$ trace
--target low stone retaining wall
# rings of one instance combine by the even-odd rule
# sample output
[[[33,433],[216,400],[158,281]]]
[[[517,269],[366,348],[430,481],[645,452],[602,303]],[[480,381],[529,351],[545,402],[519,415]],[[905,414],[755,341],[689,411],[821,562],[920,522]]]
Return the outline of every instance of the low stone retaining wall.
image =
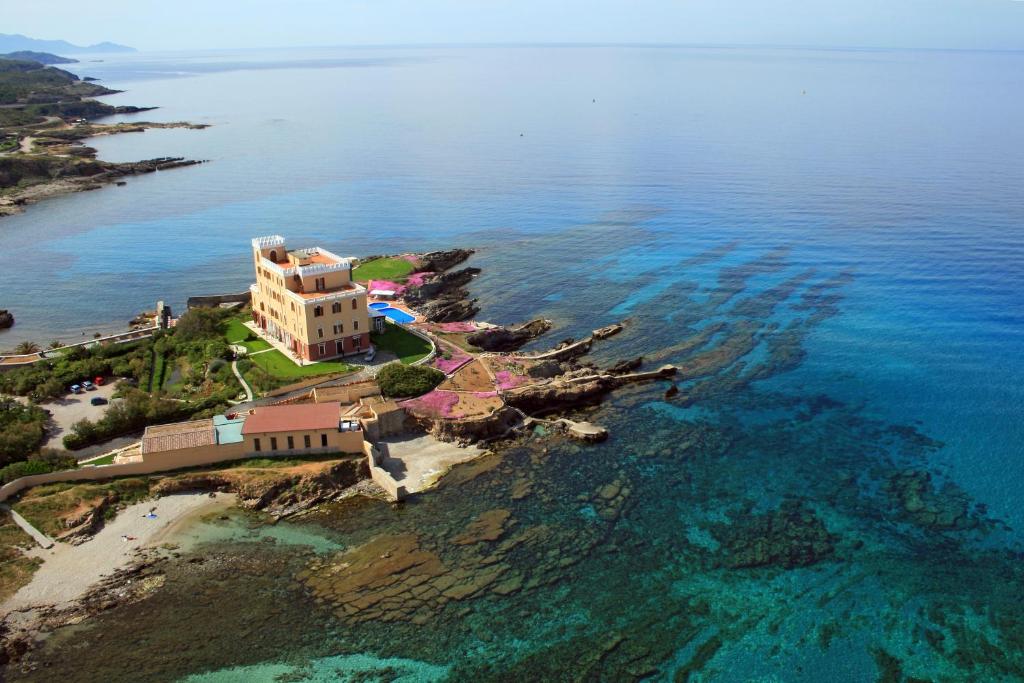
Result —
[[[186,304],[188,309],[203,307],[215,307],[225,303],[239,303],[246,304],[251,301],[251,292],[247,289],[244,293],[196,296],[188,297]]]
[[[373,444],[364,441],[364,451],[367,457],[368,466],[371,474],[371,479],[383,489],[393,501],[400,501],[408,496],[408,489],[404,486],[400,486],[388,472],[379,465],[380,459],[380,455],[376,448]]]
[[[158,327],[154,326],[126,332],[115,334],[66,345],[57,349],[50,349],[37,353],[22,355],[12,355],[0,356],[0,372],[26,366],[52,357],[56,357],[58,353],[66,349],[95,344],[112,343],[118,344],[132,342],[152,336]],[[44,358],[43,354],[47,354]]]

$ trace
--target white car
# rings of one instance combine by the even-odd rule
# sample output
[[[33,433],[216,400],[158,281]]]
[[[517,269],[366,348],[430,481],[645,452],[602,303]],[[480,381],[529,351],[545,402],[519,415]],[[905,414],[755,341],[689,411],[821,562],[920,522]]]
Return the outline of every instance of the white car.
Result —
[[[376,353],[375,347],[371,346],[364,356],[364,360],[368,362],[372,362],[374,360]]]

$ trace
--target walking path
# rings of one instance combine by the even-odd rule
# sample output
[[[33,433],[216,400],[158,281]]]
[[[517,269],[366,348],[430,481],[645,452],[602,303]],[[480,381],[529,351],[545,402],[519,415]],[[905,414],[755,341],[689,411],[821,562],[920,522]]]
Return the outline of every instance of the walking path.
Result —
[[[252,401],[254,397],[252,390],[240,372],[237,365],[237,360],[232,361],[231,367],[234,374],[244,389],[246,397],[245,401]]]
[[[44,549],[48,549],[54,546],[54,541],[31,525],[30,523],[6,504],[0,504],[0,509],[10,514],[13,521],[23,530],[27,533]]]
[[[247,354],[247,349],[243,346],[235,344],[229,344],[229,348],[235,352],[236,358],[231,364],[232,371],[240,383],[245,393],[245,401],[250,402],[254,400],[254,394],[251,388],[242,375],[237,366],[237,356],[254,355],[256,354]]]

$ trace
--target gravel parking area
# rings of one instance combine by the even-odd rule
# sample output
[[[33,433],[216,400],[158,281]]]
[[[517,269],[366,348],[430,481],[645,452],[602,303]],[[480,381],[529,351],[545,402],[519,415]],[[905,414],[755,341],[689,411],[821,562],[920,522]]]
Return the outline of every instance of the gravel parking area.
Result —
[[[99,396],[110,401],[115,389],[115,383],[110,383],[80,394],[68,394],[64,398],[46,403],[41,406],[51,413],[51,427],[48,440],[43,447],[63,449],[62,439],[74,423],[82,419],[98,420],[103,415],[109,405],[92,406],[90,402],[92,398]]]

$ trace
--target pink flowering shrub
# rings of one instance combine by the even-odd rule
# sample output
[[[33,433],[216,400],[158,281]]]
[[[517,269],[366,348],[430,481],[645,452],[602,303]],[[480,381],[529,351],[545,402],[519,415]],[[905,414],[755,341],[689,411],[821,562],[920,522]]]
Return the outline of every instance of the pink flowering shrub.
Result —
[[[472,333],[478,330],[474,322],[447,322],[445,323],[435,323],[434,328],[438,331],[444,333]]]
[[[458,347],[447,343],[438,342],[438,353],[430,363],[430,365],[446,374],[450,374],[463,365],[472,360],[472,356],[467,353]]]
[[[382,280],[370,280],[369,284],[369,288],[371,291],[377,289],[394,291],[396,296],[402,296],[406,290],[406,286],[397,282]]]
[[[501,370],[494,373],[498,388],[502,390],[512,389],[527,383],[528,379],[525,375],[516,374],[509,370]]]
[[[418,272],[410,275],[407,279],[407,286],[422,286],[427,278],[434,274],[431,272]]]
[[[440,390],[435,390],[420,397],[401,402],[403,406],[415,414],[446,418],[459,417],[451,411],[459,402],[459,394],[450,391]]]
[[[450,354],[450,358],[444,358],[441,354],[435,357],[431,364],[437,369],[447,374],[450,374],[473,358],[470,355],[460,352]]]

